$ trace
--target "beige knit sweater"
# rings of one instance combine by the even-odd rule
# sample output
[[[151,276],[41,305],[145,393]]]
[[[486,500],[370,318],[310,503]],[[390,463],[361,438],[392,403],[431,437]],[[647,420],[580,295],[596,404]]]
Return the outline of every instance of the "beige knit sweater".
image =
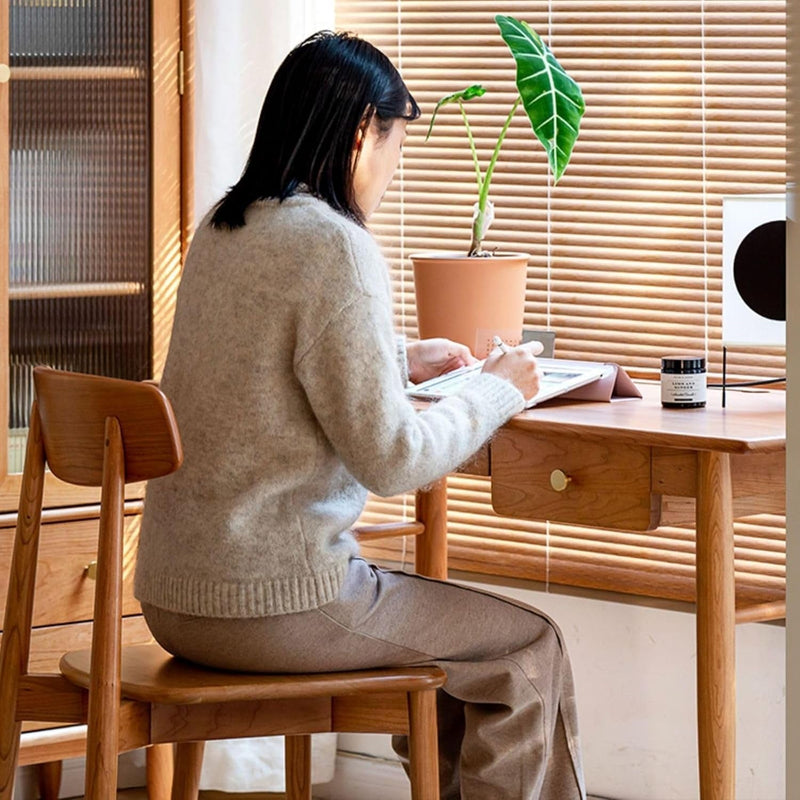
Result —
[[[245,227],[232,232],[201,225],[194,238],[179,290],[176,317],[162,387],[173,403],[185,450],[185,462],[178,472],[148,485],[135,580],[138,600],[186,614],[214,617],[249,617],[305,611],[336,599],[348,561],[359,549],[348,530],[363,510],[367,490],[387,496],[424,486],[457,467],[524,405],[522,395],[510,382],[484,374],[462,393],[416,413],[405,394],[403,370],[398,365],[387,267],[371,235],[311,195],[297,195],[283,202],[261,201],[248,210]]]

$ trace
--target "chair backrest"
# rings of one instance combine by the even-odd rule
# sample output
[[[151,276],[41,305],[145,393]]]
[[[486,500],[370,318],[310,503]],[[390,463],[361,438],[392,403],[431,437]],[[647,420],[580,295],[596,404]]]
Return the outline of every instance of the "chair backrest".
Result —
[[[102,486],[106,419],[115,417],[120,427],[124,450],[124,479],[126,483],[146,480],[171,473],[179,467],[183,456],[177,425],[168,398],[153,384],[60,371],[45,367],[37,367],[34,371],[35,394],[42,431],[46,459],[52,472],[62,480],[79,485]]]
[[[87,724],[105,730],[101,753],[95,754],[100,767],[87,783],[112,780],[109,786],[115,786],[116,769],[107,770],[105,765],[115,764],[119,745],[122,596],[125,484],[160,477],[175,471],[181,464],[183,455],[178,429],[170,403],[164,394],[153,384],[58,371],[40,366],[34,370],[35,397],[23,476],[13,570],[25,576],[18,586],[13,580],[8,591],[15,599],[6,610],[6,622],[19,644],[15,653],[4,647],[0,660],[4,671],[11,662],[17,675],[7,681],[9,696],[27,670],[42,496],[43,473],[45,461],[57,477],[73,484],[102,487],[99,525]]]
[[[17,706],[21,687],[27,676],[46,463],[58,478],[78,485],[102,487],[99,527],[92,649],[92,679],[88,707],[89,720],[105,715],[117,720],[120,701],[119,683],[121,638],[124,484],[162,476],[177,470],[182,460],[182,448],[174,415],[167,397],[153,384],[72,373],[41,367],[34,369],[35,396],[30,423],[0,651],[0,708],[4,710]],[[2,720],[0,755],[11,753],[10,758],[0,758],[0,791],[10,786],[19,740],[19,720],[12,715]],[[59,676],[36,676],[43,682],[38,689],[61,686]],[[44,716],[32,719],[59,720],[61,711],[48,706]],[[109,751],[116,757],[116,741],[109,741]],[[112,738],[119,736],[116,725]]]

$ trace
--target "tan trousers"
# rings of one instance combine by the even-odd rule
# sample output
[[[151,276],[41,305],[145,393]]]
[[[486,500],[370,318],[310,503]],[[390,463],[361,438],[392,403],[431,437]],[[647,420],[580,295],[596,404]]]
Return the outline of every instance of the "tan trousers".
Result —
[[[215,619],[191,617],[145,605],[144,614],[153,634],[165,649],[187,659],[218,668],[260,672],[306,672],[348,670],[383,666],[435,663],[447,672],[447,682],[438,701],[441,798],[445,800],[581,800],[585,797],[577,728],[577,717],[571,671],[561,634],[552,621],[538,611],[511,600],[456,585],[401,572],[381,570],[356,557],[337,600],[313,611],[251,619]],[[393,744],[402,760],[407,756],[405,737],[395,737]]]

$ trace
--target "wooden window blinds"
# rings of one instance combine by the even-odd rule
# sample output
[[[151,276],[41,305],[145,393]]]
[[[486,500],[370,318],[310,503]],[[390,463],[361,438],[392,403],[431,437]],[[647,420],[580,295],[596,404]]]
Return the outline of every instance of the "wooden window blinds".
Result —
[[[474,171],[459,113],[443,113],[429,142],[423,143],[428,120],[437,98],[473,83],[483,83],[488,94],[466,106],[484,166],[515,96],[513,61],[492,20],[498,9],[530,22],[583,89],[587,109],[571,163],[557,187],[551,184],[543,151],[519,110],[506,137],[492,184],[496,218],[483,246],[530,253],[524,326],[556,330],[559,357],[616,360],[639,378],[657,378],[661,356],[689,351],[707,353],[710,381],[720,378],[722,349],[722,197],[731,195],[785,192],[785,132],[786,10],[784,0],[537,0],[503,4],[465,0],[336,0],[336,28],[356,32],[382,49],[398,66],[423,111],[423,119],[410,125],[400,170],[371,224],[389,261],[395,290],[398,328],[417,335],[409,253],[429,249],[468,249],[471,209],[475,200]],[[693,532],[675,527],[639,534],[506,519],[492,513],[487,481],[453,476],[449,479],[450,554],[452,568],[679,599],[692,600],[694,559]],[[736,523],[737,597],[748,602],[782,597],[784,582],[784,520],[765,514]],[[783,348],[728,347],[727,362],[730,380],[781,377],[785,370]],[[372,500],[365,515],[372,521],[404,513],[399,501]],[[398,552],[389,545],[370,549],[375,556],[398,558]]]

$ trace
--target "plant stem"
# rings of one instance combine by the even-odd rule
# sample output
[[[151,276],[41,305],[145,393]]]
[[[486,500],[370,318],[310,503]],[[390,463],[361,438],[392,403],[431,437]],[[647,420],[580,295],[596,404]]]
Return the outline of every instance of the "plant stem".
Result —
[[[482,210],[485,208],[489,187],[493,173],[499,154],[503,142],[511,123],[513,117],[522,99],[518,96],[513,105],[506,119],[505,123],[499,136],[490,161],[483,182],[479,199],[479,206]]]
[[[469,255],[476,255],[481,253],[482,234],[480,232],[488,198],[489,189],[495,166],[504,140],[514,115],[521,101],[521,97],[518,95],[506,119],[496,144],[485,175],[479,185],[478,213],[473,228]]]
[[[483,179],[480,168],[477,151],[469,122],[463,103],[459,99],[458,105],[464,122],[476,172],[476,178],[479,196],[482,189]]]

